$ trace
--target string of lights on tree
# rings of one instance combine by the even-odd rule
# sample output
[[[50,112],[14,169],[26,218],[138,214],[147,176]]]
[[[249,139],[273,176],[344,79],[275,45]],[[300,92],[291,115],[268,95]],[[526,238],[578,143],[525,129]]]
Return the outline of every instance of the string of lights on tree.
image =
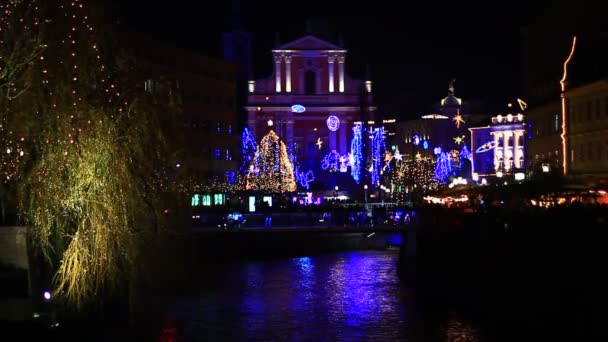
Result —
[[[139,244],[159,228],[160,201],[149,177],[163,159],[164,151],[158,142],[161,129],[155,120],[157,112],[152,106],[142,110],[146,100],[138,96],[134,87],[125,87],[125,80],[131,69],[118,62],[120,52],[113,49],[111,54],[102,53],[102,46],[108,50],[116,43],[113,37],[98,34],[90,15],[96,11],[89,11],[82,0],[26,1],[0,1],[0,112],[1,116],[0,146],[4,148],[1,165],[5,180],[21,178],[18,183],[19,208],[32,232],[32,238],[38,251],[43,251],[56,269],[57,291],[67,298],[67,303],[79,306],[95,298],[102,290],[119,287],[118,282],[130,279],[139,260]],[[149,150],[157,148],[158,154],[151,154]],[[99,37],[108,37],[100,44]]]
[[[435,174],[435,161],[430,158],[422,158],[417,160],[406,160],[397,164],[395,170],[392,174],[391,178],[393,185],[393,193],[397,201],[403,203],[407,194],[418,189],[422,191],[431,191],[437,189],[439,184]]]
[[[296,185],[293,166],[288,155],[286,147],[284,143],[272,129],[261,139],[254,162],[251,165],[247,178],[246,189],[251,190],[256,190],[280,193],[283,192],[292,192],[296,190]]]

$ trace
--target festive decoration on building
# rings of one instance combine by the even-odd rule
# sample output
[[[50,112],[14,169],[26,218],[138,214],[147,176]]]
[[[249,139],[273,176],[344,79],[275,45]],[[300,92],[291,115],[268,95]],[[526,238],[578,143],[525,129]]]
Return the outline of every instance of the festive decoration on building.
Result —
[[[442,152],[438,157],[435,168],[435,178],[439,184],[446,184],[450,175],[452,171],[451,154],[445,153],[447,152]]]
[[[326,123],[329,130],[334,132],[338,130],[340,126],[340,121],[338,117],[331,115],[333,116],[329,116]]]
[[[378,186],[380,183],[380,177],[381,171],[383,167],[383,156],[385,149],[384,127],[374,129],[372,137],[371,160],[371,184]]]
[[[421,138],[420,137],[418,134],[414,134],[412,138],[412,143],[416,146],[418,146],[420,143]]]
[[[310,187],[310,183],[315,180],[314,175],[312,170],[307,171],[309,172],[296,172],[296,181],[306,189],[308,190]]]
[[[321,166],[323,170],[327,170],[331,172],[334,172],[338,170],[340,163],[340,157],[339,152],[338,154],[336,150],[332,150],[331,152],[324,157],[321,163]]]
[[[465,123],[465,121],[462,115],[458,113],[452,119],[452,121],[454,121],[457,128],[460,128],[460,125],[464,123]]]
[[[254,160],[253,167],[247,177],[246,189],[251,190],[258,190],[270,192],[291,192],[296,190],[296,186],[293,166],[289,158],[285,144],[280,139],[272,129],[271,131],[262,138],[258,147],[258,152]]]
[[[490,141],[477,148],[475,152],[476,153],[483,153],[491,150],[495,148],[496,144],[496,142],[494,141]]]
[[[384,161],[383,172],[389,172],[391,168],[391,161],[393,160],[394,156],[390,151],[385,151]]]
[[[466,144],[464,144],[459,154],[460,160],[461,161],[464,159],[471,159],[471,154]]]
[[[453,138],[454,142],[458,145],[462,144],[464,141],[466,137],[463,134],[462,136],[458,136]]]
[[[403,156],[402,155],[399,150],[397,146],[395,153],[394,152],[393,156],[397,163],[401,161],[402,161]]]
[[[297,104],[291,106],[291,111],[294,113],[301,113],[305,112],[306,108],[304,106]]]
[[[316,143],[316,144],[319,150],[322,148],[323,142],[319,136]]]
[[[245,128],[242,135],[242,142],[241,140],[242,148],[242,153],[241,172],[246,172],[252,164],[253,160],[254,160],[257,149],[255,138],[249,129]]]
[[[351,141],[350,158],[351,171],[351,175],[357,184],[359,184],[361,177],[361,163],[363,159],[362,152],[362,128],[361,124],[357,124],[352,128],[353,132],[353,137]]]

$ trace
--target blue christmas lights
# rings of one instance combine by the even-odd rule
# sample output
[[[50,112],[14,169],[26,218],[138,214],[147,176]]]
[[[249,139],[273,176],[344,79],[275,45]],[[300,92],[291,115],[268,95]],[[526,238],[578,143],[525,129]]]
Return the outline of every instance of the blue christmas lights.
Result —
[[[451,165],[451,159],[450,154],[446,152],[442,152],[438,157],[435,170],[435,177],[438,182],[445,184],[447,182],[449,175],[452,170]]]
[[[255,138],[248,128],[245,128],[242,135],[242,159],[241,172],[246,172],[251,166],[257,152],[257,147],[256,143]]]
[[[353,132],[353,137],[351,141],[351,148],[349,158],[349,163],[351,166],[351,175],[357,184],[359,184],[361,177],[361,162],[363,158],[362,155],[362,124],[357,124],[352,128]]]
[[[385,147],[384,132],[384,127],[379,127],[381,128],[377,128],[373,131],[372,142],[372,147],[371,154],[372,158],[371,173],[371,184],[378,186],[380,183],[380,173],[383,166],[383,159]]]

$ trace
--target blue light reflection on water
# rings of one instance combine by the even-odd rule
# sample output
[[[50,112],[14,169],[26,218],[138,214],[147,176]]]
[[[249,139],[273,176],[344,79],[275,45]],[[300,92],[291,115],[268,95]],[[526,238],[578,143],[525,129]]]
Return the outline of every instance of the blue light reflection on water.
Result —
[[[209,276],[220,277],[220,285],[202,290],[196,295],[178,298],[169,298],[167,310],[175,317],[180,336],[186,341],[230,340],[255,341],[356,341],[363,340],[386,341],[414,341],[412,305],[408,292],[399,281],[396,272],[397,251],[359,251],[277,260],[237,263],[222,267],[221,271]]]

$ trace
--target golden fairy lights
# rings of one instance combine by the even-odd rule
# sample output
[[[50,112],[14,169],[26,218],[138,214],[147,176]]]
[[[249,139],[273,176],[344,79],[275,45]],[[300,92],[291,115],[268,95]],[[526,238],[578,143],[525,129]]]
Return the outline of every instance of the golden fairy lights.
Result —
[[[399,201],[403,201],[406,193],[413,192],[423,192],[433,190],[437,188],[438,184],[435,178],[435,161],[430,158],[422,158],[415,160],[405,160],[399,163],[394,171],[392,178],[393,185],[397,190],[393,192]]]
[[[42,251],[56,269],[57,293],[64,295],[68,303],[79,307],[90,302],[103,290],[115,288],[124,280],[132,280],[136,269],[142,262],[140,244],[149,242],[162,224],[159,192],[150,180],[151,173],[162,165],[161,128],[157,119],[158,106],[147,104],[145,96],[132,101],[138,94],[136,90],[128,88],[114,76],[127,77],[129,69],[117,63],[118,50],[111,57],[103,54],[92,24],[82,0],[59,0],[47,1],[0,1],[0,150],[0,163],[5,181],[13,182],[16,193],[12,199],[19,199],[21,213],[31,228],[32,239],[38,251]],[[3,200],[12,194],[2,191]]]
[[[271,131],[262,138],[258,147],[258,152],[250,168],[250,172],[247,176],[246,188],[249,190],[258,190],[270,192],[289,192],[296,191],[297,186],[295,180],[293,166],[289,158],[285,144],[280,139],[272,129]]]

